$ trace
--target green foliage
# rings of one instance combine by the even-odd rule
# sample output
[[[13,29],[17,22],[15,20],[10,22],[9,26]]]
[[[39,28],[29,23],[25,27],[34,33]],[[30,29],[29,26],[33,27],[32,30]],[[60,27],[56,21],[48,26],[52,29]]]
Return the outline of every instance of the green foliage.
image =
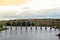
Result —
[[[0,28],[0,31],[9,29],[7,28]]]
[[[31,24],[31,22],[28,21],[27,24],[27,26],[31,26],[32,23],[32,25],[33,26],[44,26],[48,27],[49,25],[50,27],[57,26],[55,27],[60,28],[60,18],[59,20],[57,19],[41,19],[39,20],[34,20]],[[17,19],[17,24],[14,20],[12,23],[12,26],[21,26],[21,24]],[[8,26],[6,25],[11,23],[9,22],[7,22],[3,21],[5,22],[0,22],[0,27],[1,25],[4,26]],[[24,20],[22,23],[22,26],[26,26],[26,22]]]
[[[60,22],[58,22],[55,24],[57,28],[60,28]]]
[[[2,26],[6,26],[8,24],[6,22],[2,22]]]
[[[34,25],[36,26],[39,26],[40,24],[40,22],[38,21],[34,21]]]

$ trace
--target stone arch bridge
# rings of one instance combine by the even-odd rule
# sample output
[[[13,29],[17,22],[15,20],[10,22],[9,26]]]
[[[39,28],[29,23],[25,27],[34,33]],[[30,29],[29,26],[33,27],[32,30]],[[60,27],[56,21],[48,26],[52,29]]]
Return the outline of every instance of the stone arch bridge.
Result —
[[[19,20],[12,20],[4,21],[0,21],[0,27],[2,27],[1,24],[2,26],[1,22],[6,22],[6,26],[21,26],[21,27],[25,26],[25,27],[29,26],[33,27],[31,26],[37,26],[35,27],[40,26],[48,26],[52,27],[50,26],[56,27],[56,25],[55,24],[59,22],[60,22],[60,20],[58,19],[21,19]]]

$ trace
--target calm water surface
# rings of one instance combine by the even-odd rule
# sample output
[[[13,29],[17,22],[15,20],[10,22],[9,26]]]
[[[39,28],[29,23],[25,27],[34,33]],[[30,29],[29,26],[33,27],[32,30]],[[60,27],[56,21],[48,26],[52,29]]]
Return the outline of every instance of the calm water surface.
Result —
[[[57,39],[59,38],[55,35],[59,33],[59,30],[57,28],[56,31],[53,27],[51,31],[49,27],[48,27],[46,31],[45,28],[44,26],[41,30],[39,26],[37,30],[36,30],[34,26],[31,31],[30,27],[28,27],[26,31],[25,27],[22,27],[22,31],[20,27],[17,27],[17,29],[14,27],[13,26],[11,31],[11,29],[3,31],[0,31],[0,40],[60,40],[60,39]],[[10,28],[9,26],[8,28]]]

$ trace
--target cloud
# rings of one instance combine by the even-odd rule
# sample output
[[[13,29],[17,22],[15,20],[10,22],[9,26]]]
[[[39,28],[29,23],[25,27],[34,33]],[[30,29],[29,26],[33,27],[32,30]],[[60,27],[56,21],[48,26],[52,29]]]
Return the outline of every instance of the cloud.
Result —
[[[16,14],[16,12],[14,11],[10,11],[10,10],[7,12],[8,11],[1,13],[0,18],[7,19],[24,19],[28,18],[26,19],[38,18],[60,18],[60,10],[59,12],[60,9],[58,8],[54,9],[51,9],[43,10],[31,11],[28,10],[23,12],[20,14]]]
[[[9,19],[16,19],[29,18],[60,18],[60,10],[59,12],[60,8],[60,1],[58,0],[32,0],[28,2],[28,3],[20,5],[10,6],[2,6],[4,7],[0,6],[0,18],[6,19],[4,18]]]
[[[0,5],[15,5],[19,3],[20,4],[22,4],[28,2],[28,0],[0,0]]]

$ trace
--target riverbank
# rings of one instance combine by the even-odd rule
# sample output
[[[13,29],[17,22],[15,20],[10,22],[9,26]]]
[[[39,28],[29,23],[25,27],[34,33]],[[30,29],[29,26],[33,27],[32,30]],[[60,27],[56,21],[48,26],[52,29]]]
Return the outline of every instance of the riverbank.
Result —
[[[9,29],[7,28],[0,28],[0,31],[7,30]]]

